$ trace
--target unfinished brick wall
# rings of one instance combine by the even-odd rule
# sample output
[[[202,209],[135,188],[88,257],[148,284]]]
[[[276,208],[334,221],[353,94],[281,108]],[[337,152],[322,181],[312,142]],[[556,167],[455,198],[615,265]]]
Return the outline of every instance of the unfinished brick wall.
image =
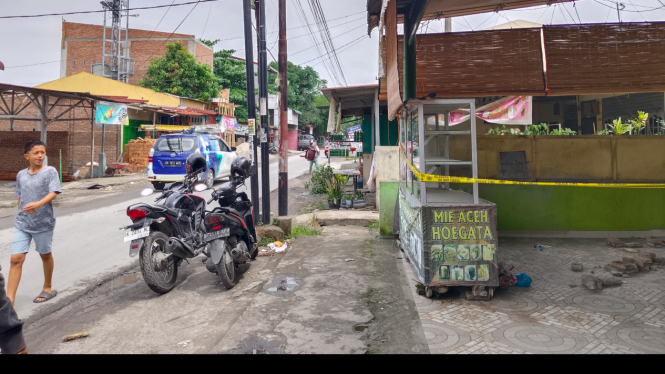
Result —
[[[16,175],[19,171],[28,167],[30,163],[24,158],[23,148],[25,144],[32,140],[39,140],[41,136],[41,132],[37,131],[0,131],[0,158],[3,160],[0,163],[0,180],[15,180]],[[58,168],[60,160],[59,152],[60,148],[62,151],[63,173],[69,159],[69,136],[68,132],[62,131],[52,131],[48,133],[47,153],[49,165]]]
[[[213,66],[213,50],[202,43],[197,41],[194,35],[180,34],[173,34],[147,30],[129,29],[130,55],[135,61],[135,73],[128,79],[130,84],[137,85],[147,70],[151,58],[160,57],[164,55],[166,42],[178,42],[188,49],[189,43],[195,43],[193,54],[198,61]],[[91,73],[91,63],[101,63],[103,26],[66,22],[62,22],[62,36],[61,49],[67,49],[66,62],[66,76],[84,72]]]
[[[62,148],[63,156],[62,162],[63,168],[63,174],[73,173],[91,160],[91,122],[85,120],[52,122],[47,129],[47,155],[49,155],[49,164],[56,165],[59,161],[58,150]],[[41,132],[37,121],[14,121],[14,131],[10,131],[10,124],[8,120],[0,120],[0,159],[4,160],[0,164],[0,179],[14,179],[17,172],[27,166],[22,149],[27,141],[41,139]],[[121,130],[119,126],[107,125],[105,130],[104,149],[107,156],[107,163],[115,162],[118,157],[118,138]],[[101,151],[102,137],[102,125],[94,125],[94,135],[95,139],[94,160],[98,162],[98,155]],[[67,113],[65,118],[84,118],[90,116],[90,110],[86,114],[82,108],[77,108]],[[32,106],[25,109],[21,114],[30,115],[37,115],[37,109]]]

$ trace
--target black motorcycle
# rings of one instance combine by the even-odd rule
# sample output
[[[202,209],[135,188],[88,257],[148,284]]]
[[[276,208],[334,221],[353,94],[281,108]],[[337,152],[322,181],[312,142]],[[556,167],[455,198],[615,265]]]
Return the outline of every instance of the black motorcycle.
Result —
[[[215,200],[220,205],[205,214],[204,225],[206,234],[204,238],[205,242],[211,242],[203,253],[209,258],[202,260],[210,272],[217,273],[223,285],[228,289],[234,287],[237,282],[239,272],[237,268],[251,259],[255,259],[258,254],[258,247],[255,229],[252,203],[245,192],[238,193],[236,189],[244,184],[245,180],[251,176],[251,164],[249,160],[239,157],[232,164],[230,181],[222,184],[218,189],[214,190],[208,204]]]
[[[145,281],[152,291],[162,294],[169,292],[175,285],[178,267],[184,259],[193,258],[204,252],[206,245],[204,221],[206,200],[191,193],[207,189],[203,183],[198,182],[198,175],[205,170],[206,160],[199,154],[191,154],[186,161],[187,174],[183,182],[176,182],[162,192],[155,202],[165,200],[163,204],[152,205],[144,203],[130,205],[127,209],[127,214],[134,224],[120,228],[127,231],[125,235],[125,242],[131,241],[129,255],[134,256],[140,253],[139,263]],[[146,189],[144,195],[155,192],[151,189]]]

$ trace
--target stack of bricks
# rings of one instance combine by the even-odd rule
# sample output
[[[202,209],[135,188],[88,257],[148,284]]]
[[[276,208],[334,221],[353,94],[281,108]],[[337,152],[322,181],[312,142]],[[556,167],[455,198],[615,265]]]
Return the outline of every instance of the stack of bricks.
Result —
[[[123,162],[133,164],[129,166],[128,171],[132,173],[138,172],[147,169],[149,153],[155,142],[155,139],[147,139],[140,138],[131,140],[125,145],[125,149]]]

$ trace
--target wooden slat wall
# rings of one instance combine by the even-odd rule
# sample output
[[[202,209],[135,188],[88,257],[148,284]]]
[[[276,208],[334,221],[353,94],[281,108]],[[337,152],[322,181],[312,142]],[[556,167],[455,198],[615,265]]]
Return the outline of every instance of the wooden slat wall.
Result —
[[[543,26],[544,33],[548,79],[549,95],[608,93],[664,91],[665,83],[665,23],[614,24]]]
[[[416,96],[420,97],[433,92],[439,97],[468,97],[502,95],[544,95],[544,81],[542,71],[542,57],[540,29],[513,29],[458,33],[417,35],[417,79]],[[403,70],[402,36],[398,44],[398,60],[401,75]]]

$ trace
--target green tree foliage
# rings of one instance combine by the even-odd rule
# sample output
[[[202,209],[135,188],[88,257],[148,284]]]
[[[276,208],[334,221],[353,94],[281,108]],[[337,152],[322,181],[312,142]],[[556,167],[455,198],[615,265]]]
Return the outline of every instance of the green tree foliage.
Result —
[[[208,65],[196,61],[195,57],[188,52],[188,50],[179,43],[168,43],[166,46],[166,52],[163,57],[151,59],[147,72],[139,83],[140,86],[150,88],[156,91],[168,93],[180,96],[192,98],[204,101],[208,101],[218,95],[220,88],[211,69]]]
[[[209,47],[211,47],[211,48],[215,45],[221,40],[219,39],[211,40],[203,39],[199,39],[199,41],[200,41]]]
[[[217,78],[218,83],[222,89],[228,88],[230,92],[229,97],[231,102],[242,107],[236,107],[235,113],[239,122],[246,122],[248,117],[247,106],[247,87],[245,61],[230,58],[236,50],[221,50],[214,53],[214,57],[219,59],[214,60],[214,74]]]
[[[319,77],[318,72],[309,66],[304,67],[288,62],[287,68],[288,74],[288,108],[295,109],[302,113],[299,118],[300,124],[310,124],[314,126],[319,135],[325,135],[325,125],[327,121],[327,110],[323,110],[317,109],[317,106],[325,106],[330,105],[321,92],[321,88],[326,87],[327,82]],[[268,72],[268,80],[269,92],[275,93],[279,91],[276,83],[277,73]],[[272,61],[269,65],[278,71],[278,64]]]

